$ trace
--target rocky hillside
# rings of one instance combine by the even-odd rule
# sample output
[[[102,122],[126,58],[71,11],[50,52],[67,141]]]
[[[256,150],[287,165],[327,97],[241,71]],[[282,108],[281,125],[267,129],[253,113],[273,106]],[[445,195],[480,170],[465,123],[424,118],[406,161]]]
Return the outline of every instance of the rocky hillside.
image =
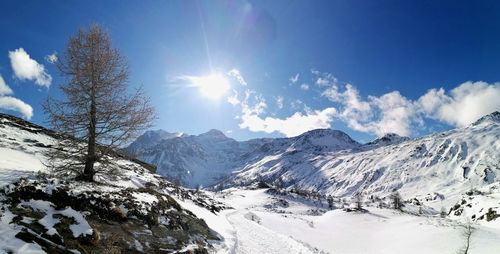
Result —
[[[179,205],[175,199],[187,199],[213,213],[220,211],[224,206],[201,193],[180,188],[166,181],[163,177],[151,173],[152,168],[141,162],[116,153],[108,154],[109,166],[118,174],[112,175],[101,174],[96,183],[76,182],[52,178],[46,167],[45,153],[57,140],[66,138],[44,128],[8,115],[0,115],[0,253],[166,253],[205,253],[212,249],[212,244],[220,240],[204,221]]]

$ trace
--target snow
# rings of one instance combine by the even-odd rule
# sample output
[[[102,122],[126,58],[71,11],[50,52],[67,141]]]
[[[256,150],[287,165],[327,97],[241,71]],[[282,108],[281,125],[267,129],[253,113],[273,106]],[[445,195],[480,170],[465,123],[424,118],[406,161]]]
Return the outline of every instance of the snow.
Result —
[[[48,235],[52,235],[57,233],[56,229],[52,227],[61,221],[54,218],[54,215],[62,215],[69,218],[73,218],[77,223],[70,225],[70,229],[72,232],[75,238],[80,236],[91,235],[93,234],[93,230],[84,217],[80,212],[76,211],[70,207],[68,207],[62,210],[55,210],[53,205],[51,202],[40,200],[32,200],[28,201],[24,201],[19,204],[20,206],[29,207],[35,210],[45,213],[45,216],[38,221],[42,225],[46,227]]]
[[[314,252],[301,243],[293,239],[285,234],[281,234],[266,227],[260,225],[256,222],[245,217],[248,213],[241,214],[241,212],[237,211],[227,215],[227,219],[236,230],[237,244],[235,248],[235,252],[244,254],[249,253],[267,253],[271,254],[286,253],[314,253]]]
[[[158,173],[173,179],[180,178],[182,184],[189,187],[204,186],[212,186],[228,176],[230,180],[223,180],[220,187],[249,185],[261,180],[271,184],[282,183],[284,187],[318,192],[324,195],[331,195],[339,197],[349,197],[357,193],[384,197],[396,190],[406,199],[423,197],[435,193],[444,198],[425,203],[438,211],[443,207],[449,209],[470,187],[479,188],[498,181],[500,174],[498,163],[500,159],[500,123],[495,115],[487,116],[477,124],[412,140],[392,134],[363,145],[354,141],[345,133],[333,130],[314,130],[293,138],[259,139],[241,142],[225,137],[221,132],[213,131],[196,136],[190,135],[166,139],[147,139],[151,142],[136,142],[134,148],[143,160],[158,165]]]
[[[160,172],[188,173],[186,179],[192,184],[209,185],[234,171],[232,185],[254,183],[260,176],[271,182],[279,179],[290,189],[318,190],[322,194],[330,194],[340,197],[347,197],[358,192],[384,197],[397,188],[404,199],[416,198],[425,205],[425,216],[419,216],[387,209],[367,207],[367,213],[330,210],[312,201],[271,195],[265,189],[247,190],[235,187],[214,195],[216,199],[232,207],[215,214],[187,200],[176,200],[185,208],[204,220],[224,241],[213,241],[214,249],[219,253],[455,253],[463,246],[463,224],[474,215],[480,216],[491,207],[500,212],[500,196],[498,184],[500,153],[500,124],[487,119],[478,124],[413,140],[399,140],[376,146],[366,146],[356,143],[339,132],[324,130],[314,131],[297,137],[284,139],[264,139],[238,142],[213,132],[208,135],[190,136],[182,135],[162,140],[143,157],[159,163]],[[27,130],[0,124],[0,187],[5,187],[22,177],[45,171],[43,149],[38,144],[48,145],[54,142],[52,138],[42,133],[33,133]],[[114,180],[104,177],[100,181],[110,182],[115,186],[93,185],[80,185],[70,191],[74,195],[90,189],[111,194],[124,188],[142,189],[148,182],[158,185],[158,176],[145,172],[140,165],[125,159],[113,158],[114,166],[128,168],[123,177]],[[45,227],[48,234],[58,234],[54,227],[59,221],[54,214],[73,218],[76,222],[69,227],[75,237],[94,233],[83,214],[70,208],[56,210],[49,201],[31,200],[19,204],[46,213],[39,223]],[[24,242],[14,237],[21,231],[20,227],[10,223],[14,215],[5,207],[0,210],[0,253],[12,251],[16,253],[44,253],[38,244]],[[500,219],[490,222],[475,220],[470,253],[496,253],[500,248]],[[463,205],[463,214],[442,219],[434,214],[443,207],[448,208],[465,198],[470,206]],[[133,198],[146,207],[159,200],[153,195],[137,191],[132,193]],[[481,194],[465,195],[472,188],[480,190]],[[56,187],[49,184],[44,192],[49,193]],[[128,209],[122,205],[117,208],[126,213]],[[280,204],[279,199],[285,200],[287,205]],[[414,207],[408,207],[408,211],[416,211]],[[138,250],[145,246],[135,245]]]
[[[227,137],[220,131],[214,130],[198,135],[185,135],[174,138],[164,138],[160,135],[155,136],[151,132],[147,132],[136,140],[132,145],[127,148],[130,153],[135,154],[142,160],[158,166],[157,172],[172,179],[181,178],[182,183],[186,186],[194,188],[198,186],[210,186],[217,183],[247,163],[277,151],[291,151],[297,149],[319,149],[330,151],[354,148],[360,145],[341,131],[322,129],[311,131],[296,137],[284,139],[259,139],[241,142]]]
[[[293,152],[280,151],[262,156],[253,161],[246,162],[242,167],[225,185],[248,185],[260,179],[272,184],[281,181],[285,187],[312,191],[342,197],[348,197],[358,192],[381,197],[385,197],[397,189],[405,199],[426,195],[430,193],[438,193],[445,198],[432,204],[436,208],[443,206],[448,208],[455,203],[460,196],[472,187],[479,188],[498,181],[500,174],[498,163],[500,159],[500,122],[489,122],[488,124],[474,125],[416,139],[383,146],[366,145],[350,150],[316,152],[314,149],[300,149]]]
[[[147,193],[139,192],[133,192],[132,195],[134,198],[135,199],[140,202],[151,204],[155,202],[158,202],[158,200],[156,196]]]
[[[0,165],[2,165],[2,168],[10,169],[14,169],[22,171],[37,171],[44,167],[40,159],[36,157],[31,154],[24,152],[10,149],[2,147],[0,147],[0,154],[2,155],[0,158]]]
[[[213,244],[217,246],[219,253],[235,253],[232,251],[236,243],[235,230],[226,218],[225,214],[232,211],[228,210],[225,210],[218,214],[215,214],[204,208],[198,206],[189,200],[182,200],[174,196],[173,196],[178,203],[184,208],[194,213],[198,217],[203,218],[204,220],[210,228],[219,234],[224,240],[223,242],[214,242]]]
[[[38,244],[31,243],[27,243],[15,237],[16,234],[20,232],[21,229],[18,226],[10,224],[14,216],[9,210],[4,207],[0,211],[0,254],[6,254],[10,252],[23,254],[25,253],[30,254],[34,254],[45,253]]]
[[[463,247],[464,241],[462,235],[464,229],[462,221],[453,219],[443,218],[436,215],[424,215],[420,216],[389,209],[381,209],[373,207],[365,207],[368,212],[346,212],[339,209],[331,211],[312,202],[286,197],[268,194],[265,189],[255,190],[245,190],[237,188],[232,188],[216,195],[216,198],[229,204],[234,208],[214,214],[187,201],[178,200],[182,206],[192,211],[199,217],[203,218],[209,226],[224,238],[224,244],[216,245],[216,253],[343,253],[347,254],[362,253],[424,253],[428,254],[456,253]],[[500,248],[500,223],[473,223],[473,231],[470,253],[496,253]],[[276,198],[286,199],[289,205],[280,210],[269,209],[269,205],[275,202]],[[313,216],[305,212],[312,209],[321,209],[326,212]]]

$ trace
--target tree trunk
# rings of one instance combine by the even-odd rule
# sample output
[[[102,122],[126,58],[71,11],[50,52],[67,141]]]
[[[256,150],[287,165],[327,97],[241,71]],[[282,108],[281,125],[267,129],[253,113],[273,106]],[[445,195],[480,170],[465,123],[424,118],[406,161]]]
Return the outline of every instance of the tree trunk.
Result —
[[[85,162],[85,166],[84,171],[82,176],[82,180],[92,182],[95,174],[94,165],[96,158],[96,114],[95,89],[95,85],[93,85],[91,93],[90,118],[89,128],[88,133],[89,133],[87,154]]]

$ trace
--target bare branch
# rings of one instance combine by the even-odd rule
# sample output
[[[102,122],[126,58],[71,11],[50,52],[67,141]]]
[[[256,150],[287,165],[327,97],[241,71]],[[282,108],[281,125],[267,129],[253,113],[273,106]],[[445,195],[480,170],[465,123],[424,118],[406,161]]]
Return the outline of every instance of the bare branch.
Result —
[[[49,122],[54,129],[83,142],[77,145],[79,154],[64,153],[56,149],[51,158],[56,166],[61,167],[54,172],[60,170],[83,175],[85,180],[91,181],[99,169],[94,169],[94,163],[99,161],[103,165],[106,150],[116,148],[137,136],[138,132],[150,127],[152,122],[155,118],[154,110],[141,88],[130,94],[128,90],[129,68],[126,61],[117,49],[113,48],[108,34],[100,26],[94,25],[87,29],[80,29],[78,33],[70,38],[65,50],[57,63],[57,67],[61,75],[65,78],[65,82],[60,86],[61,91],[65,98],[61,100],[48,98],[43,105],[44,110],[49,117]]]

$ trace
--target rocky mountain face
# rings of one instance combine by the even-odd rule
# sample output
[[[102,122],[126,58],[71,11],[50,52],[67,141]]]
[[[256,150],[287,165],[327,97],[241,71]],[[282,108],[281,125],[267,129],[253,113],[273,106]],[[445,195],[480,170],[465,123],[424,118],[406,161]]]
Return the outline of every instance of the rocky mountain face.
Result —
[[[384,195],[396,190],[412,196],[425,195],[436,192],[457,195],[472,187],[482,187],[496,182],[500,173],[500,114],[496,112],[482,118],[470,126],[431,135],[412,140],[391,133],[366,144],[359,144],[343,132],[329,129],[313,130],[293,138],[261,139],[239,142],[224,136],[221,132],[213,130],[208,133],[161,140],[154,142],[137,144],[142,148],[138,158],[157,165],[159,174],[180,179],[187,186],[210,186],[218,183],[217,187],[247,185],[260,181],[281,185],[286,188],[296,188],[340,196],[348,196],[360,192],[369,194]]]

